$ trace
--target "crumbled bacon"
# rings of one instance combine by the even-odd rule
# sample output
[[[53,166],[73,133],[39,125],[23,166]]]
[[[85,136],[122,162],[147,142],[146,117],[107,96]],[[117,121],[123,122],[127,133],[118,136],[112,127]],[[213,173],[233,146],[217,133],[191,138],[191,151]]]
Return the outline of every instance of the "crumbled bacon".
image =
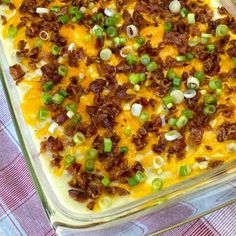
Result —
[[[48,81],[52,80],[54,84],[56,84],[60,82],[62,78],[63,77],[58,74],[58,68],[60,64],[55,62],[51,63],[49,63],[44,65],[44,66],[41,67],[41,70],[43,74],[42,78],[46,81]]]
[[[83,95],[84,91],[84,90],[80,84],[78,82],[78,78],[74,76],[70,78],[70,82],[71,81],[69,85],[67,86],[66,91],[68,94],[68,98],[69,98],[74,101],[77,102],[79,101],[81,96]]]
[[[116,194],[120,196],[123,196],[131,194],[129,193],[130,192],[125,189],[120,187],[119,187],[109,187],[105,189],[106,193],[110,195],[116,195]]]
[[[216,168],[220,166],[225,162],[221,160],[217,160],[215,161],[210,161],[208,165],[210,168]]]
[[[21,79],[22,79],[22,78],[25,74],[25,73],[22,68],[19,64],[14,64],[16,65],[10,66],[9,71],[10,69],[10,73],[14,80],[17,81]]]
[[[146,139],[148,134],[147,130],[145,128],[141,127],[137,132],[137,134],[134,134],[132,140],[132,141],[136,146],[136,150],[139,151],[143,149],[147,144],[147,139]]]
[[[153,144],[152,147],[152,149],[155,153],[160,154],[164,151],[167,145],[167,143],[166,139],[165,139],[161,137],[158,142],[157,144]]]
[[[51,136],[45,141],[41,142],[41,152],[49,151],[53,153],[58,153],[58,152],[63,150],[64,146],[62,142],[57,138],[55,138]]]
[[[83,48],[78,48],[78,49],[70,51],[68,51],[68,64],[72,67],[78,67],[79,63],[79,60],[84,58],[84,55]]]
[[[101,93],[103,91],[105,84],[106,86],[106,81],[101,79],[98,79],[96,80],[92,82],[91,82],[89,87],[92,92],[95,93]]]
[[[188,49],[188,40],[189,36],[187,32],[183,33],[184,34],[180,33],[181,34],[174,32],[167,32],[164,37],[164,43],[169,44],[173,44],[181,54],[186,54]]]
[[[230,122],[226,122],[222,124],[219,128],[217,132],[217,138],[218,142],[223,142],[229,140],[236,140],[236,123]]]

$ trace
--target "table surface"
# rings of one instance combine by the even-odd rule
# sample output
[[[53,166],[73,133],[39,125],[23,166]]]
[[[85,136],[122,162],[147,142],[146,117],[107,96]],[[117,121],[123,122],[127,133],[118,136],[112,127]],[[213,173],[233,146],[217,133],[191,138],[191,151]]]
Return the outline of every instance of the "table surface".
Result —
[[[3,236],[27,235],[34,236],[50,236],[55,234],[49,223],[44,211],[43,210],[34,187],[21,151],[7,105],[2,86],[0,82],[0,235]],[[236,222],[235,218],[236,212],[236,203],[211,214],[162,234],[162,236],[177,236],[184,235],[198,236],[205,235],[209,236],[213,235],[232,236],[236,235]],[[127,231],[125,232],[120,232],[119,235],[131,236],[133,231]],[[145,233],[140,233],[140,235],[144,235]],[[96,235],[100,235],[98,231]]]

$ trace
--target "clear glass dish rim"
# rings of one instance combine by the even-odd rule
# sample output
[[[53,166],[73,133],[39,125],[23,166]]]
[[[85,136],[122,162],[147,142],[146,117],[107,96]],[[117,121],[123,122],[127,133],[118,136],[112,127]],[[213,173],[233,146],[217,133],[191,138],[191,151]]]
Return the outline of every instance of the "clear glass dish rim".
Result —
[[[218,184],[226,179],[230,174],[234,173],[234,168],[236,168],[236,161],[229,162],[216,169],[207,172],[172,186],[166,189],[143,198],[134,201],[125,206],[124,206],[99,213],[85,214],[75,214],[65,209],[57,199],[48,182],[42,179],[42,174],[37,162],[37,155],[33,149],[31,137],[29,134],[29,129],[27,132],[27,126],[19,109],[20,105],[18,95],[16,92],[16,87],[13,80],[9,74],[8,70],[9,66],[3,49],[2,44],[0,44],[0,75],[10,111],[11,111],[13,123],[14,123],[21,147],[27,164],[33,179],[38,194],[40,198],[45,211],[52,223],[56,225],[62,225],[74,228],[78,224],[82,222],[89,224],[90,222],[98,224],[114,221],[130,216],[135,217],[137,213],[147,214],[144,212],[152,212],[158,209],[162,209],[164,207],[168,207],[168,204],[178,203],[182,198],[189,195],[193,196],[197,189],[201,184],[201,188],[207,188],[212,182],[214,179],[214,184]],[[181,198],[177,197],[172,198],[163,204],[159,205],[157,202],[158,199],[171,195],[178,193],[176,192],[181,192]],[[60,221],[60,219],[66,219],[66,223]],[[51,219],[53,215],[56,220]]]

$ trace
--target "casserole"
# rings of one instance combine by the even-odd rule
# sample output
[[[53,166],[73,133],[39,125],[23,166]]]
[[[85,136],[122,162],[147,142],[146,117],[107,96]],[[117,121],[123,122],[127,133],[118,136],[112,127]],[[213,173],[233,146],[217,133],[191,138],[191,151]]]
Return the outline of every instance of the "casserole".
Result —
[[[60,199],[58,202],[58,196],[53,191],[48,182],[49,178],[44,176],[45,172],[41,169],[45,166],[40,164],[38,158],[37,160],[38,154],[34,141],[31,139],[27,141],[27,151],[30,147],[30,157],[31,161],[28,165],[32,165],[35,170],[31,171],[36,181],[40,194],[50,196],[50,197],[41,196],[43,199],[47,199],[46,204],[49,204],[48,210],[50,210],[51,219],[54,223],[54,225],[62,225],[70,222],[72,228],[73,225],[81,228],[101,224],[102,221],[107,222],[128,215],[134,215],[134,213],[140,212],[144,214],[148,211],[152,211],[156,210],[155,205],[160,209],[166,206],[165,202],[171,203],[180,199],[180,198],[184,193],[187,199],[188,194],[193,193],[197,190],[200,192],[203,189],[210,186],[218,185],[222,182],[231,180],[233,176],[234,165],[234,161],[224,165],[219,169],[210,171],[200,176],[193,178],[154,194],[134,202],[128,206],[123,206],[123,210],[118,207],[103,212],[93,213],[79,214],[71,208],[67,207],[67,209],[61,204]],[[2,68],[4,75],[4,79],[6,90],[11,92],[10,97],[16,96],[14,103],[14,113],[17,115],[18,124],[22,118],[20,110],[15,110],[19,108],[19,101],[17,93],[14,92],[14,86],[12,82],[9,78],[8,67],[7,61],[3,52]],[[20,138],[22,134],[30,139],[31,135],[29,129],[24,124],[20,123],[20,131],[21,129]],[[220,178],[220,181],[215,181],[216,175],[227,176],[224,178]],[[69,217],[63,221],[59,218],[63,215]],[[35,177],[35,171],[37,172],[38,177]],[[39,190],[43,188],[43,192]],[[13,103],[11,99],[10,104]],[[36,179],[40,179],[40,182]]]

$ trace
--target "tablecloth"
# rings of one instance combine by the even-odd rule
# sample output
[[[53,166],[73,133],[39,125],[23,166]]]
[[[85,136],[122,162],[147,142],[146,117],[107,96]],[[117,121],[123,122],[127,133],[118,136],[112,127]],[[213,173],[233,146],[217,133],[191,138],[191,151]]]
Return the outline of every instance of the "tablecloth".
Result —
[[[1,83],[0,84],[0,236],[16,236],[20,235],[39,236],[48,236],[55,235],[42,208],[25,163],[9,112]],[[216,236],[220,235],[225,236],[232,236],[236,235],[236,222],[235,218],[236,214],[236,203],[211,214],[184,225],[162,234],[162,236],[199,236],[203,235],[210,236]],[[120,235],[132,236],[132,232],[119,232]]]

